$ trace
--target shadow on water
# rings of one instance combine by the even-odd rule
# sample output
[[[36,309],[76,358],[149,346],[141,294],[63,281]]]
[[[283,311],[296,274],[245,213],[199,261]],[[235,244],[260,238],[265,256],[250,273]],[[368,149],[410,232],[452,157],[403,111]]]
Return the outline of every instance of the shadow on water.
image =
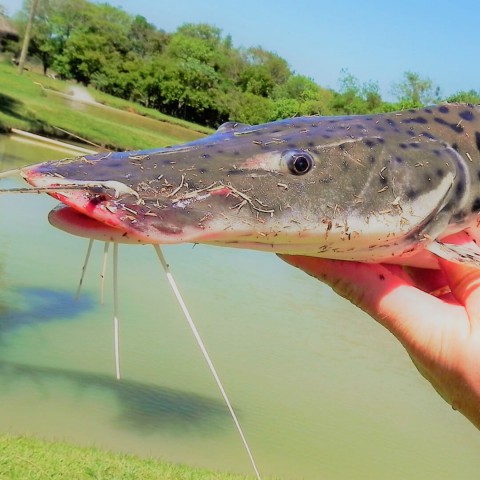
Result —
[[[71,291],[63,291],[44,288],[32,287],[23,287],[10,291],[8,300],[4,298],[1,304],[0,315],[0,335],[4,335],[10,331],[20,328],[61,319],[66,320],[73,320],[77,317],[86,313],[94,309],[95,303],[90,295],[85,294],[77,300],[73,296]]]
[[[161,432],[167,432],[177,434],[214,434],[231,426],[228,411],[223,402],[193,393],[125,379],[118,381],[109,375],[87,372],[80,372],[58,368],[42,367],[0,361],[0,398],[2,393],[7,393],[9,387],[21,382],[43,394],[47,392],[52,397],[57,393],[67,392],[80,399],[87,395],[94,398],[101,408],[109,404],[104,398],[105,394],[112,397],[117,404],[115,422],[119,428],[145,435]],[[79,300],[75,300],[72,292],[38,287],[21,287],[16,289],[3,291],[0,306],[0,340],[6,340],[8,334],[20,328],[26,328],[52,321],[73,321],[96,307],[97,303],[85,291]]]
[[[84,395],[92,389],[97,393],[111,394],[118,404],[118,412],[115,421],[119,427],[145,435],[161,431],[178,434],[213,434],[230,427],[230,419],[227,408],[221,401],[184,391],[128,380],[117,381],[108,375],[26,365],[9,362],[0,362],[0,393],[16,382],[27,381],[44,393],[55,388],[52,382],[60,380],[70,383],[80,396]]]

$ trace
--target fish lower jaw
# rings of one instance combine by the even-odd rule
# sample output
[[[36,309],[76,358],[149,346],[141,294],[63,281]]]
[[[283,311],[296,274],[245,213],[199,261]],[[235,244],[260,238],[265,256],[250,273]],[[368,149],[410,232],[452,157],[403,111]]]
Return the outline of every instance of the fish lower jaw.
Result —
[[[51,211],[48,218],[51,225],[61,230],[76,236],[102,241],[130,244],[164,244],[197,243],[199,234],[198,229],[190,228],[178,228],[166,225],[160,231],[156,228],[145,226],[139,228],[134,218],[125,220],[114,216],[102,216],[101,212],[96,215],[85,214],[82,210],[62,203]]]

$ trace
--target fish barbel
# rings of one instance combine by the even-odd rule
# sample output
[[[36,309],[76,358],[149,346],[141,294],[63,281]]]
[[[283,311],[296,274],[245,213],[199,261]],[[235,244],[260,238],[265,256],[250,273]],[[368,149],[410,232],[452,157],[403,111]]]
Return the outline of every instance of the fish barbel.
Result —
[[[480,266],[480,249],[451,245],[442,241],[448,235],[464,230],[476,241],[480,216],[480,108],[470,105],[446,104],[425,108],[378,115],[330,117],[313,116],[293,118],[255,126],[230,122],[222,125],[215,134],[183,145],[140,151],[89,155],[25,167],[20,171],[26,181],[38,189],[43,189],[67,206],[51,212],[50,221],[58,227],[78,235],[130,243],[171,244],[189,242],[252,249],[285,254],[305,255],[365,262],[380,262],[429,267],[436,266],[436,256]]]

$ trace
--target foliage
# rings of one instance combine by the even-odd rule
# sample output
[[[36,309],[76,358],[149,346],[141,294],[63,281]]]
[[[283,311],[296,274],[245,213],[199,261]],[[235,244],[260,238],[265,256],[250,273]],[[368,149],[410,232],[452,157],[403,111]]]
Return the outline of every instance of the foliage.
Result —
[[[370,113],[374,113],[391,110],[391,106],[382,100],[379,90],[379,86],[377,82],[371,81],[361,84],[357,78],[344,69],[341,73],[339,81],[340,87],[339,91],[335,93],[332,102],[332,109],[336,112],[349,115],[353,114]]]
[[[468,91],[460,91],[453,95],[447,98],[447,102],[458,103],[480,104],[480,92],[472,89]]]
[[[414,107],[440,100],[440,92],[430,79],[421,77],[416,73],[408,71],[401,82],[394,86],[394,93],[400,102],[395,104],[386,102],[381,97],[378,83],[374,81],[362,83],[345,69],[341,73],[338,92],[323,88],[310,78],[294,72],[283,58],[258,46],[244,49],[234,47],[230,36],[224,36],[221,29],[211,25],[186,23],[172,33],[167,33],[151,24],[141,15],[132,15],[107,3],[94,3],[88,0],[42,0],[36,19],[29,54],[41,61],[45,74],[52,70],[58,76],[93,86],[99,90],[158,110],[166,114],[213,127],[229,119],[250,123],[260,123],[289,116],[319,114],[323,115],[372,113]],[[23,32],[29,13],[29,0],[24,0],[24,7],[16,19],[19,31]],[[462,92],[463,96],[457,98],[476,98],[477,92],[472,95]]]
[[[284,83],[276,86],[273,95],[275,101],[273,118],[284,118],[297,115],[314,115],[319,114],[326,115],[331,113],[331,102],[333,101],[334,95],[332,91],[324,89],[314,82],[312,79],[302,75],[292,74]]]
[[[428,78],[423,78],[415,72],[407,71],[404,75],[403,81],[393,86],[393,92],[405,108],[415,108],[427,104],[438,102],[440,99],[440,91],[439,87],[434,85],[432,80]]]

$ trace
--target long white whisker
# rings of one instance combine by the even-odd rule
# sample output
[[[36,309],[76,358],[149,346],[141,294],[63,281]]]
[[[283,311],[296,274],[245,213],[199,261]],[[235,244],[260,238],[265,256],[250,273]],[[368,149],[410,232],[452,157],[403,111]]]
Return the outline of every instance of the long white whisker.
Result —
[[[153,246],[165,272],[169,283],[189,325],[213,376],[225,402],[237,429],[256,475],[257,479],[262,480],[252,453],[234,410],[217,372],[196,326],[190,314],[182,297],[159,245],[155,244]]]
[[[44,187],[28,187],[4,189],[0,189],[0,194],[10,194],[15,193],[20,194],[39,193],[60,193],[66,191],[79,190],[83,191],[89,189],[98,188],[106,190],[114,190],[116,199],[117,198],[122,195],[132,195],[136,197],[138,204],[142,203],[138,193],[134,190],[120,182],[114,181],[91,181],[82,181],[78,180],[74,183],[64,183],[66,180],[55,179],[56,186]],[[14,169],[7,174],[6,176],[14,175]]]
[[[82,268],[81,276],[79,282],[76,293],[75,298],[77,300],[79,299],[84,278],[86,270],[90,256],[94,240],[95,239],[90,239],[85,258]]]
[[[107,241],[104,244],[104,248],[103,261],[101,273],[101,282],[100,301],[102,305],[104,302],[104,291],[106,272],[107,263],[108,257],[108,252],[110,243],[111,242]]]
[[[118,242],[114,242],[113,257],[113,285],[114,319],[114,339],[115,361],[116,377],[118,381],[121,377],[120,370],[119,345],[119,328],[118,305]]]
[[[7,189],[0,189],[0,194],[4,194],[15,193],[21,194],[38,193],[36,194],[45,193],[56,193],[64,191],[75,190],[85,190],[85,187],[80,185],[80,186],[75,185],[67,186],[62,185],[57,187],[27,187]]]

